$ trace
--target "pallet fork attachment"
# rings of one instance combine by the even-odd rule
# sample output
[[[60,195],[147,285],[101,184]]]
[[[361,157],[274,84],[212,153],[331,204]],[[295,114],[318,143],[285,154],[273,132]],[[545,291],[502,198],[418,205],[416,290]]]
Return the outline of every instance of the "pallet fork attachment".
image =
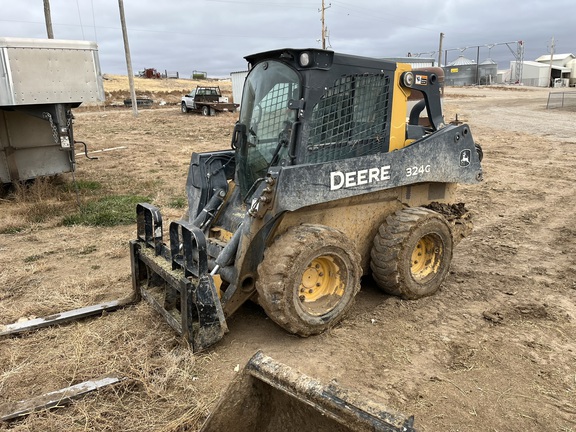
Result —
[[[194,352],[200,351],[219,341],[228,330],[219,298],[213,279],[208,270],[208,265],[205,235],[199,228],[182,220],[170,223],[170,243],[169,247],[162,242],[163,232],[162,220],[159,210],[150,204],[142,203],[137,205],[137,240],[130,242],[133,287],[135,294],[145,299],[189,343]]]
[[[326,385],[274,360],[258,351],[231,384],[203,425],[201,432],[265,432],[269,431],[362,432],[375,431],[398,432],[415,432],[413,426],[414,418],[389,412],[381,406],[333,383]]]
[[[0,325],[0,337],[5,336],[14,335],[50,326],[62,324],[67,322],[81,319],[116,310],[132,304],[136,301],[134,297],[130,297],[125,299],[115,300],[93,305],[54,314],[44,317],[25,320],[5,325]]]

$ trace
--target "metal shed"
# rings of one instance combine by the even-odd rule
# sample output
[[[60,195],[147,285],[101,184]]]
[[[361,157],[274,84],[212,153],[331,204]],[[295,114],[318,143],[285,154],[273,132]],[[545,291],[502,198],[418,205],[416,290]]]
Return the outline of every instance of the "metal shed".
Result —
[[[230,73],[232,82],[233,102],[241,105],[242,96],[244,83],[246,78],[248,74],[248,71],[238,71]]]
[[[543,87],[547,87],[551,86],[550,71],[552,75],[552,79],[559,78],[563,78],[568,79],[570,75],[571,69],[567,67],[554,66],[550,67],[550,64],[532,61],[524,61],[522,68],[522,84],[530,86]],[[512,61],[510,66],[513,77],[518,65],[516,61]]]

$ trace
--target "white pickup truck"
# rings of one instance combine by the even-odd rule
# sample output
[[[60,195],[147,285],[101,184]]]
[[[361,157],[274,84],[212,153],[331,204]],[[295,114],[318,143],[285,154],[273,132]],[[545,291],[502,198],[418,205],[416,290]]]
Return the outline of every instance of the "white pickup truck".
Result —
[[[198,86],[198,87],[186,95],[181,98],[181,109],[183,114],[192,111],[201,112],[203,116],[215,115],[216,113],[225,111],[234,112],[239,105],[229,102],[227,97],[223,97],[219,87],[206,87]]]

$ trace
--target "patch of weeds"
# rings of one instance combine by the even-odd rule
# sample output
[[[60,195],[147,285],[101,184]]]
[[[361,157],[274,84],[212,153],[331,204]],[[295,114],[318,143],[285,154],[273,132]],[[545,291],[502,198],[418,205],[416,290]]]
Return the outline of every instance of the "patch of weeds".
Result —
[[[62,215],[65,204],[61,203],[52,203],[41,201],[35,203],[31,205],[26,209],[25,214],[27,221],[34,223],[42,223],[52,218],[61,216]]]
[[[98,270],[102,267],[99,265],[92,265],[91,268],[93,270]]]
[[[44,256],[41,254],[37,254],[29,256],[23,259],[24,263],[28,263],[35,262],[42,258]]]
[[[169,203],[169,206],[175,208],[181,209],[185,207],[187,205],[187,201],[186,198],[182,197],[175,197],[174,199],[173,197]]]
[[[51,255],[55,253],[55,251],[47,251],[40,254],[37,254],[31,255],[23,259],[25,260],[22,260],[26,263],[30,263],[35,262],[47,256]]]
[[[124,224],[130,224],[136,222],[136,215],[135,208],[137,203],[150,201],[149,197],[134,195],[110,195],[88,203],[84,205],[80,213],[70,215],[64,218],[63,225],[67,226],[76,225],[105,226],[109,227]]]
[[[89,192],[93,192],[101,190],[103,186],[100,182],[96,181],[88,180],[77,180],[75,186],[74,182],[67,183],[64,187],[66,192],[75,192],[77,187],[80,192],[86,191]]]
[[[6,226],[8,227],[0,228],[0,234],[16,234],[21,232],[24,231],[25,228],[20,226]]]
[[[35,203],[50,199],[59,199],[61,195],[61,187],[64,183],[63,177],[58,175],[47,177],[42,177],[22,182],[17,182],[13,183],[11,197],[16,202],[33,202]]]
[[[154,179],[152,180],[146,180],[140,183],[142,190],[149,190],[154,191],[160,189],[160,188],[163,184],[164,183],[162,179]]]
[[[96,251],[97,251],[97,247],[94,245],[90,245],[83,247],[78,253],[78,255],[88,255]]]

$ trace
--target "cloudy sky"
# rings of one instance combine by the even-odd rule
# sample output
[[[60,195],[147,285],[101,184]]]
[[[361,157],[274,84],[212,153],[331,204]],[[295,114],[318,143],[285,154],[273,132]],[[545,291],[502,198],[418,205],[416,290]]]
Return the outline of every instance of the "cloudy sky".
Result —
[[[500,69],[508,68],[517,44],[490,45],[523,40],[525,48],[525,60],[532,60],[549,52],[554,36],[556,53],[576,53],[576,2],[572,0],[558,0],[551,2],[544,0],[450,0],[411,2],[392,0],[326,0],[325,20],[329,35],[328,44],[335,51],[372,57],[395,57],[421,53],[422,57],[438,57],[440,32],[445,34],[443,48],[448,50],[448,63],[461,55],[475,60],[480,46],[480,63],[489,57],[497,61]],[[244,55],[284,47],[321,47],[321,0],[124,0],[124,5],[133,67],[134,71],[150,68],[179,72],[181,77],[189,77],[194,70],[205,71],[212,77],[228,77],[230,72],[246,69]],[[98,43],[102,72],[112,74],[127,74],[120,20],[118,0],[50,0],[54,36],[58,39],[92,40]],[[43,0],[0,0],[0,37],[46,38]]]

